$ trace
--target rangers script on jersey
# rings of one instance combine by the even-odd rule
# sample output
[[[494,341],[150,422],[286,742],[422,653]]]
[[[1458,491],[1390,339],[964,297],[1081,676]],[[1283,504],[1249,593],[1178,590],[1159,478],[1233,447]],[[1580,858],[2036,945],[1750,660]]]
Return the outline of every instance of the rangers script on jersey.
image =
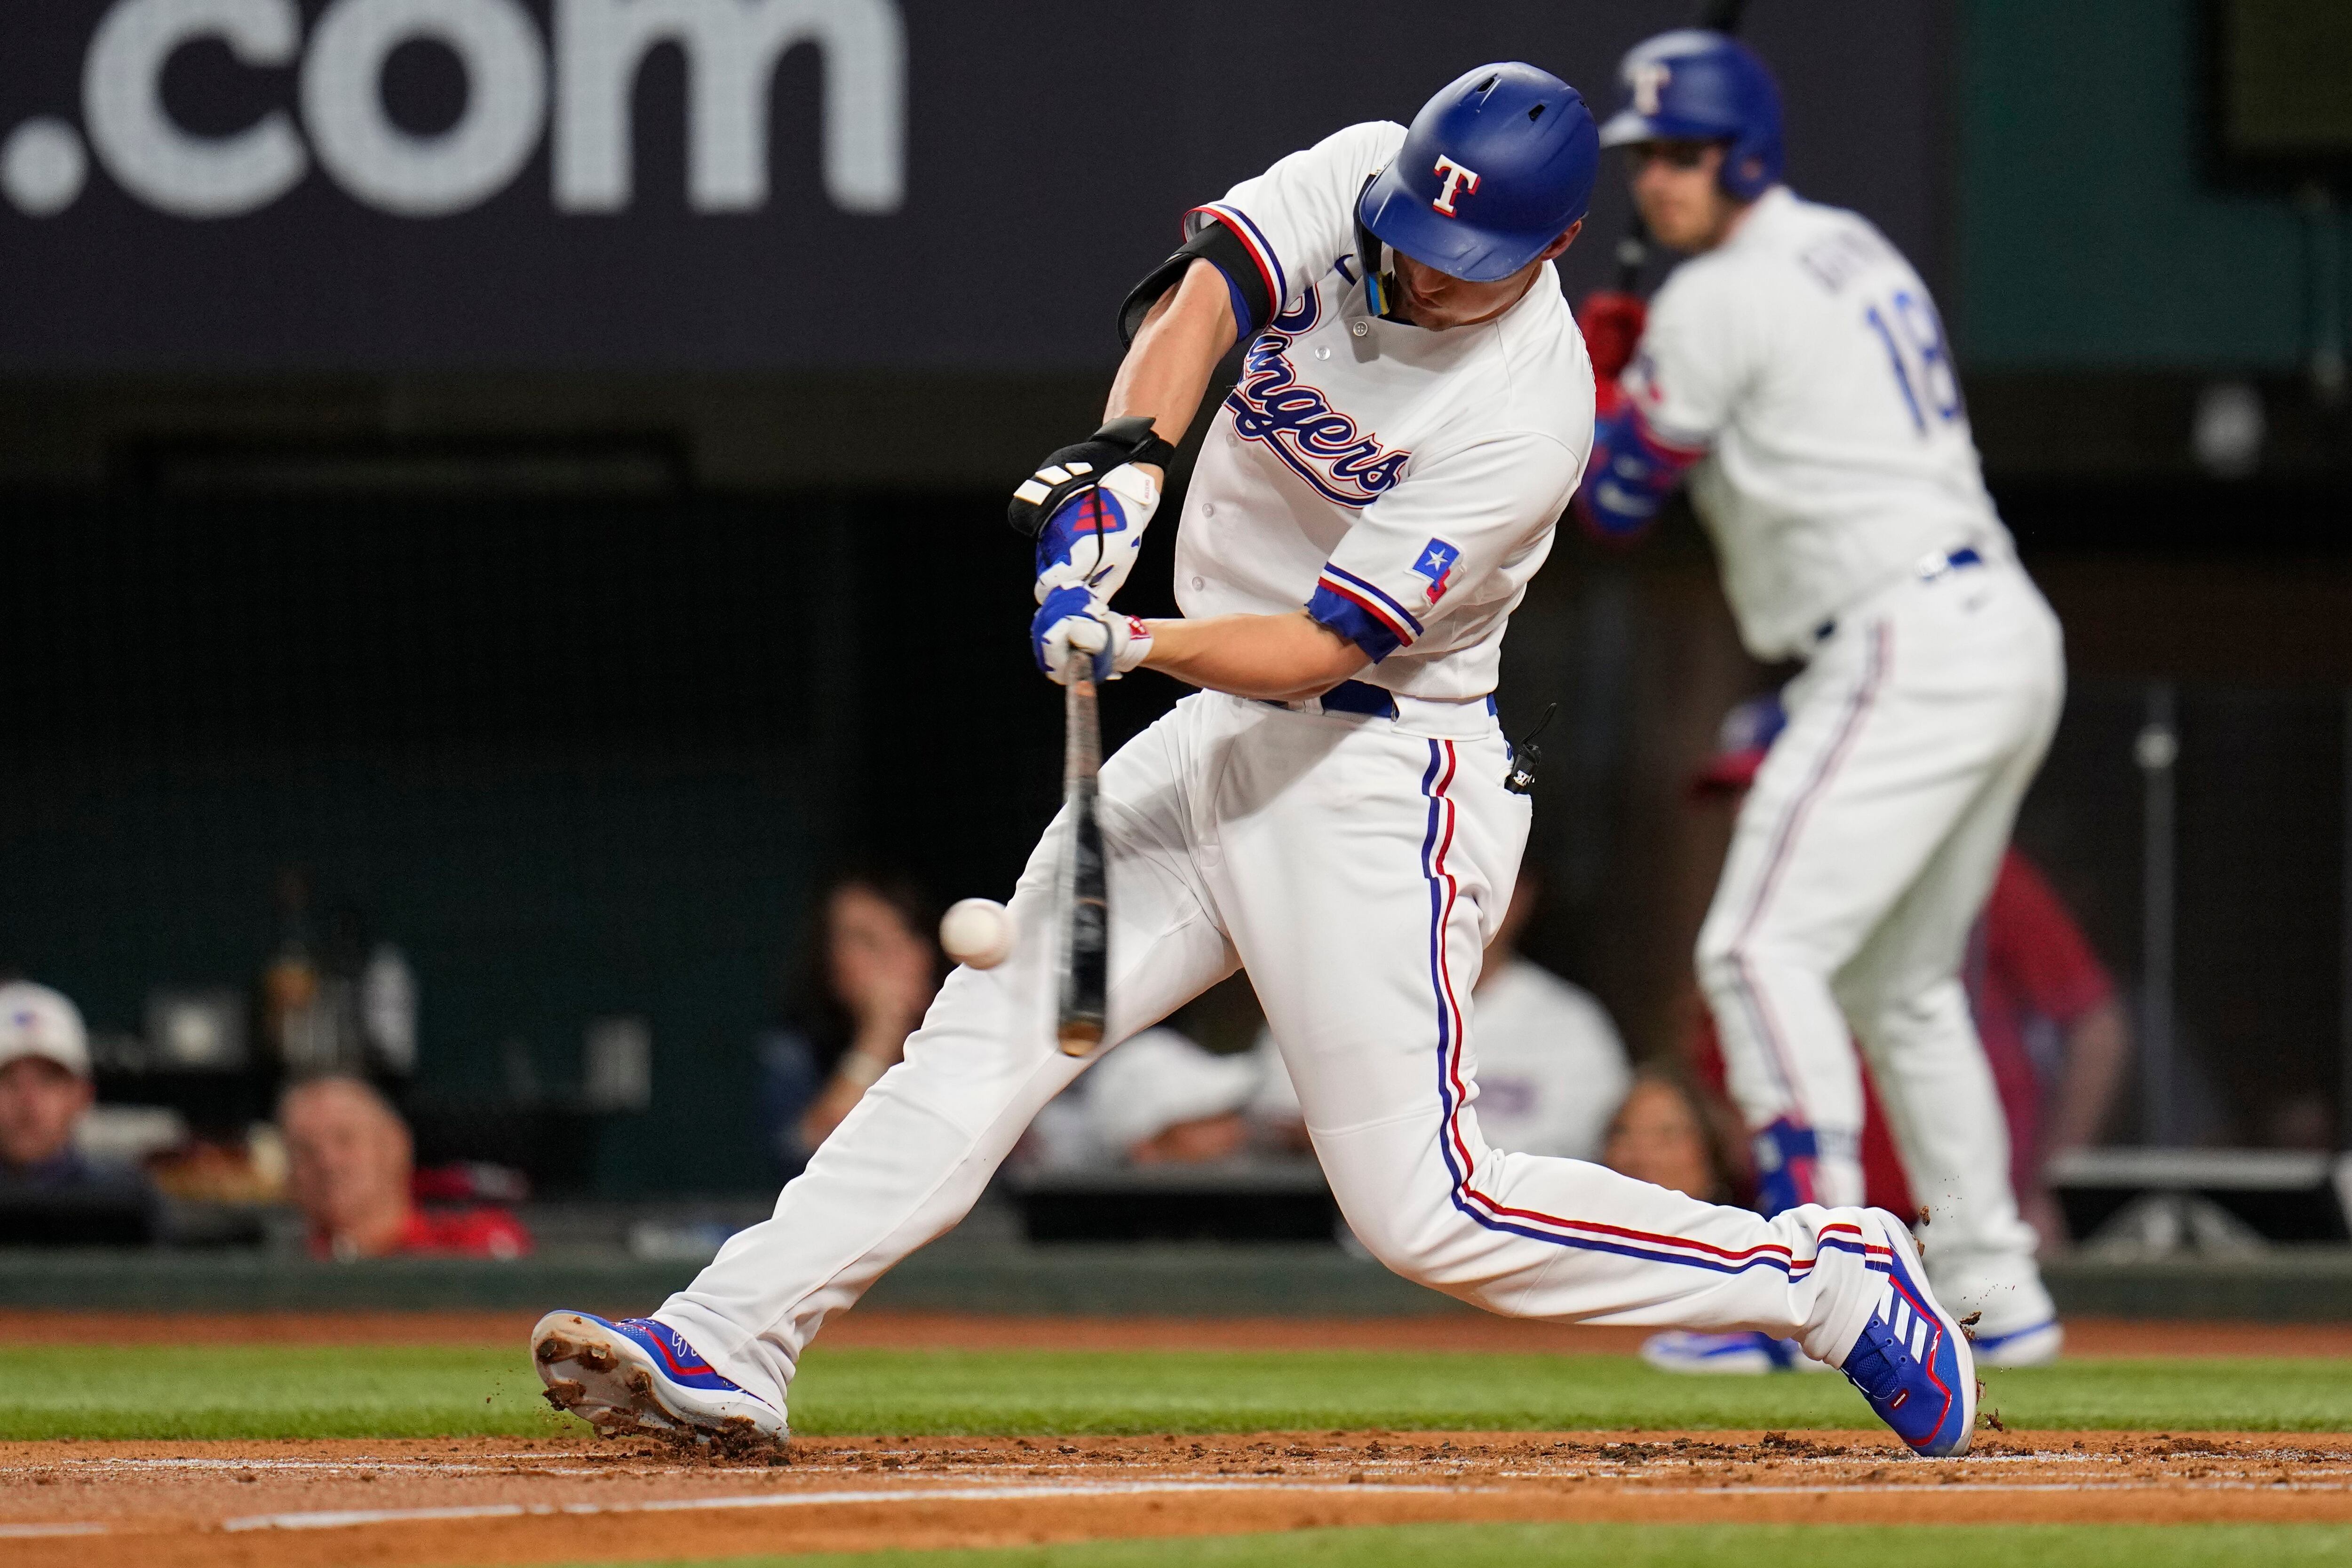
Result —
[[[1491,322],[1439,332],[1369,316],[1354,252],[1354,204],[1366,182],[1399,147],[1406,131],[1392,121],[1349,127],[1187,215],[1190,227],[1223,222],[1244,242],[1280,310],[1245,350],[1241,377],[1208,431],[1185,503],[1176,556],[1177,601],[1187,617],[1290,612],[1304,604],[1379,662],[1362,679],[1404,695],[1451,701],[1483,697],[1494,689],[1506,621],[1550,549],[1556,522],[1579,482],[1591,448],[1595,393],[1586,349],[1549,262],[1519,301]]]

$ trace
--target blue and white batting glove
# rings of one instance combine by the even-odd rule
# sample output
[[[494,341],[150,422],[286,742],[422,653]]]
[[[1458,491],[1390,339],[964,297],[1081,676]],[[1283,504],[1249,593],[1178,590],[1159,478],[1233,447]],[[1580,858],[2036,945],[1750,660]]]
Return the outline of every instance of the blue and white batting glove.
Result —
[[[1042,605],[1055,589],[1084,586],[1107,601],[1126,580],[1139,552],[1144,532],[1159,504],[1160,490],[1150,476],[1130,463],[1103,472],[1097,482],[1063,500],[1047,518],[1036,540],[1036,601]],[[1028,485],[1061,470],[1051,465]]]
[[[1149,653],[1153,635],[1143,621],[1111,612],[1096,594],[1079,587],[1060,587],[1048,591],[1031,625],[1033,651],[1041,670],[1057,684],[1066,684],[1065,670],[1072,649],[1093,655],[1095,680],[1115,679],[1137,667]]]

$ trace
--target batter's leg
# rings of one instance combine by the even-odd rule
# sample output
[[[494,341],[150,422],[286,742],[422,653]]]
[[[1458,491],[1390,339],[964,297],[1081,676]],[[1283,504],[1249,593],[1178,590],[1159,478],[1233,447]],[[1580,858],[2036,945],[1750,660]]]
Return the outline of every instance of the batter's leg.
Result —
[[[680,1333],[720,1371],[779,1408],[802,1350],[829,1313],[849,1307],[891,1265],[961,1220],[1037,1111],[1077,1076],[1087,1062],[1063,1055],[1055,1042],[1055,908],[1063,837],[1058,820],[1034,853],[1010,904],[1019,933],[1013,956],[992,971],[955,970],[908,1044],[905,1059],[876,1083],[781,1196],[772,1218],[730,1239],[714,1261],[654,1315]],[[1203,903],[1186,852],[1182,776],[1189,764],[1189,711],[1181,706],[1105,764],[1100,809],[1109,880],[1109,1032],[1115,1042],[1150,1025],[1236,967],[1237,958]]]
[[[1800,1208],[1769,1221],[1748,1210],[1715,1207],[1581,1162],[1492,1151],[1477,1131],[1469,1002],[1483,948],[1507,900],[1528,828],[1528,801],[1502,789],[1507,756],[1499,736],[1430,739],[1370,719],[1334,737],[1350,721],[1273,716],[1224,774],[1216,810],[1221,852],[1207,874],[1286,1059],[1311,1137],[1349,1227],[1396,1272],[1497,1312],[1561,1320],[1766,1331],[1835,1363],[1845,1354],[1883,1292],[1887,1243],[1882,1221],[1857,1209]]]

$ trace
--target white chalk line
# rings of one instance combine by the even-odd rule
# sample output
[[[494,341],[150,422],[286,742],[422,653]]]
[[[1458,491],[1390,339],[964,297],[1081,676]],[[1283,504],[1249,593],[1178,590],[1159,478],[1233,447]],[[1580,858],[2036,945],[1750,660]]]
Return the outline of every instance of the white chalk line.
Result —
[[[443,1474],[483,1473],[501,1467],[475,1463],[357,1458],[349,1459],[248,1459],[194,1458],[110,1458],[65,1462],[74,1469],[147,1471],[194,1470],[198,1471],[256,1472],[412,1471]]]
[[[1473,1487],[1223,1479],[1139,1482],[787,1492],[614,1503],[514,1503],[404,1510],[331,1511],[249,1516],[223,1521],[224,1531],[338,1529],[376,1524],[509,1518],[787,1508],[833,1505],[918,1504],[948,1501],[1023,1500],[1237,1491],[1364,1494],[1460,1494],[1500,1490]]]
[[[95,1535],[106,1533],[108,1526],[97,1523],[37,1523],[33,1524],[0,1524],[0,1539],[31,1539]]]
[[[1242,1491],[1363,1496],[1388,1494],[1490,1495],[1514,1489],[1477,1486],[1206,1479],[1128,1483],[1081,1483],[771,1493],[612,1503],[509,1503],[415,1509],[310,1511],[247,1516],[223,1521],[225,1531],[328,1530],[383,1524],[517,1518],[967,1501],[1024,1500]],[[2145,1480],[1922,1484],[1918,1494],[2073,1494],[2171,1490],[2214,1492],[2346,1494],[2352,1484],[2148,1479]],[[1885,1494],[1889,1489],[1884,1485],[1727,1485],[1688,1487],[1641,1486],[1630,1490],[1635,1496],[1665,1497]],[[75,1521],[0,1525],[0,1539],[34,1539],[100,1535],[110,1531],[104,1523]]]

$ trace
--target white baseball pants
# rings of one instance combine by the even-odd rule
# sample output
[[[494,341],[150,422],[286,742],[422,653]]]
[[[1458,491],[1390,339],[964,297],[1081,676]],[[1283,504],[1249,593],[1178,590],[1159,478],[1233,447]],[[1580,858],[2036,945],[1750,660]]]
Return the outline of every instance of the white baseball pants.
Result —
[[[1866,1054],[1916,1197],[1932,1214],[1924,1256],[1936,1291],[1957,1314],[1982,1311],[1985,1334],[2013,1333],[2053,1317],[2011,1186],[2007,1126],[1959,976],[1968,936],[1991,886],[2021,801],[2044,755],[2063,698],[2063,660],[2059,623],[2024,571],[2007,561],[1904,578],[1853,608],[1785,695],[1788,719],[1741,810],[1722,878],[1698,942],[1696,964],[1722,1039],[1730,1089],[1751,1129],[1790,1117],[1819,1134],[1816,1197],[1825,1204],[1860,1203],[1863,1095],[1848,1026]]]
[[[1702,1203],[1588,1164],[1490,1150],[1474,1114],[1471,997],[1484,947],[1508,899],[1528,825],[1528,801],[1503,789],[1508,749],[1486,706],[1406,702],[1399,719],[1299,711],[1206,693],[1192,695],[1106,764],[1100,784],[1110,911],[1108,1038],[1121,1040],[1245,965],[1296,1087],[1312,1140],[1349,1227],[1395,1271],[1498,1313],[1562,1320],[1769,1332],[1835,1363],[1859,1334],[1886,1262],[1881,1220],[1856,1208],[1801,1207],[1775,1219]],[[782,1193],[772,1218],[741,1233],[658,1312],[730,1377],[780,1402],[803,1349],[829,1313],[850,1306],[890,1265],[960,1220],[1034,1113],[1085,1068],[1054,1044],[1055,899],[1063,835],[1056,825],[1032,858],[1011,904],[1019,932],[1013,956],[994,970],[953,972],[906,1051]]]

